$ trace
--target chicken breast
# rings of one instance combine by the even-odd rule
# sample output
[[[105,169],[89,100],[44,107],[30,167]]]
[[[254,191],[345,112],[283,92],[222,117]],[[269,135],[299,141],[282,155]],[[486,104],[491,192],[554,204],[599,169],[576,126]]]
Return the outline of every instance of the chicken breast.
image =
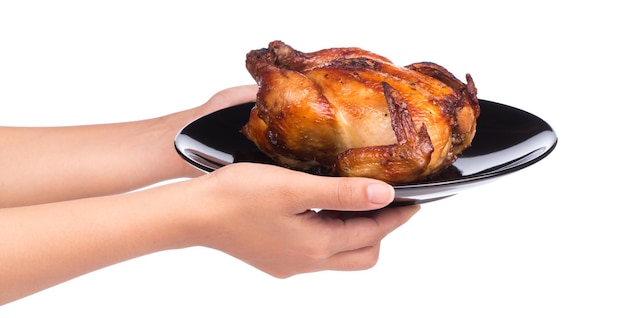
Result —
[[[246,67],[259,86],[256,103],[242,132],[266,155],[282,165],[293,169],[315,171],[337,176],[358,176],[376,178],[392,184],[402,184],[423,180],[438,173],[453,164],[459,154],[470,145],[476,131],[476,121],[480,112],[475,86],[470,75],[466,75],[466,85],[444,68],[434,63],[416,63],[403,67],[396,66],[389,59],[359,48],[332,48],[310,53],[300,52],[280,41],[273,41],[268,47],[249,52],[246,57]]]

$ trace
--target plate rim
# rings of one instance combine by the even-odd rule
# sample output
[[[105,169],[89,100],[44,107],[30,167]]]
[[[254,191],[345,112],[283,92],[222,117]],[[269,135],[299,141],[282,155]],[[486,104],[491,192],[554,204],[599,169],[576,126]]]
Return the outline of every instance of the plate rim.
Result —
[[[424,189],[434,190],[438,188],[446,188],[450,187],[463,188],[468,186],[468,184],[476,184],[491,181],[512,173],[522,170],[542,160],[551,154],[558,144],[558,136],[552,127],[543,119],[525,110],[490,100],[479,99],[479,103],[488,103],[494,106],[508,108],[509,111],[525,115],[533,119],[538,125],[539,123],[546,128],[542,133],[549,132],[552,138],[551,144],[546,144],[542,147],[538,147],[534,148],[529,152],[510,161],[493,166],[494,170],[490,171],[481,171],[467,175],[452,179],[436,180],[426,180],[410,184],[393,185],[394,189],[403,192],[412,190],[417,191]],[[174,140],[174,146],[177,152],[183,159],[196,168],[206,173],[210,173],[218,169],[234,162],[228,162],[224,165],[213,167],[201,163],[193,159],[186,153],[189,149],[182,149],[180,144],[182,136],[190,138],[195,142],[202,144],[202,143],[185,134],[189,127],[200,121],[221,111],[229,108],[247,105],[252,106],[255,101],[250,101],[233,105],[199,117],[190,122],[180,129]],[[460,190],[453,193],[443,196],[447,197],[462,191]],[[435,200],[431,198],[432,199],[422,200],[423,202]],[[496,168],[500,166],[510,166],[503,168]],[[539,152],[540,153],[532,157],[532,154]],[[526,160],[530,156],[533,158]],[[425,197],[427,194],[421,194]],[[462,158],[462,154],[458,157]]]

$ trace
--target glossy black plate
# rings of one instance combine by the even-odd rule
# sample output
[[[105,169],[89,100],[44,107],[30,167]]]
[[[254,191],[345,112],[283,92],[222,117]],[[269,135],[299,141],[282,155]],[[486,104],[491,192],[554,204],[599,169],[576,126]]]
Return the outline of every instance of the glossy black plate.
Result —
[[[508,174],[525,168],[541,160],[550,154],[557,144],[557,136],[551,127],[539,117],[519,109],[491,101],[480,100],[481,114],[478,119],[477,131],[471,147],[462,153],[452,167],[432,179],[412,184],[394,186],[396,193],[396,203],[423,203],[448,197],[468,188],[477,186]],[[250,111],[255,103],[251,102],[223,109],[195,120],[182,129],[175,139],[175,148],[184,159],[194,166],[208,173],[233,162],[252,162],[274,164],[272,160],[259,151],[256,146],[243,135],[240,131],[248,119]]]

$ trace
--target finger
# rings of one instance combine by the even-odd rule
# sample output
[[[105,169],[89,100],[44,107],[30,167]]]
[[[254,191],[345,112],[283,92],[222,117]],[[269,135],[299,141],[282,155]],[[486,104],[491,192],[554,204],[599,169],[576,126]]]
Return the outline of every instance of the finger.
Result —
[[[333,237],[329,241],[331,245],[330,248],[333,252],[332,254],[336,254],[347,251],[353,251],[377,245],[383,238],[403,224],[404,224],[414,215],[419,211],[420,205],[410,205],[408,206],[401,206],[383,209],[374,213],[369,217],[360,217],[343,220],[343,225],[334,229]]]
[[[380,253],[380,241],[379,243],[354,250],[345,251],[332,255],[327,261],[325,265],[327,270],[344,271],[353,271],[370,269],[375,266],[378,261]]]
[[[382,208],[386,206],[393,201],[395,192],[392,186],[381,181],[367,178],[345,177],[327,177],[313,176],[309,175],[308,177],[302,177],[300,182],[294,184],[293,191],[298,191],[300,198],[298,203],[304,205],[298,208],[314,208],[328,210],[351,211],[359,211],[374,210]]]
[[[374,218],[381,229],[383,237],[387,235],[399,227],[404,224],[411,218],[421,209],[421,205],[404,205],[402,206],[392,207],[382,210],[374,216]]]
[[[225,108],[231,106],[248,102],[254,101],[256,98],[256,94],[258,90],[258,85],[254,84],[252,85],[245,85],[228,88],[218,92],[209,99],[206,104],[213,111]]]

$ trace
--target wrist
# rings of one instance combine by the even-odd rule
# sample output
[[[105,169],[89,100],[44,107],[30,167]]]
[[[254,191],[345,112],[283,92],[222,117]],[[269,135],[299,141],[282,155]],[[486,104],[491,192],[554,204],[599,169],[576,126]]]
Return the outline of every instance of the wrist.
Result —
[[[193,112],[189,110],[171,114],[150,120],[153,121],[152,126],[159,132],[154,136],[159,140],[155,140],[154,143],[160,145],[157,157],[161,165],[160,172],[167,174],[161,177],[165,180],[179,178],[187,178],[196,177],[204,174],[204,173],[186,162],[176,151],[174,143],[176,137],[180,131],[186,125],[193,120]]]
[[[133,232],[140,234],[143,239],[145,251],[149,253],[165,250],[185,248],[199,245],[197,237],[206,230],[205,226],[208,212],[207,204],[202,204],[202,195],[196,194],[198,186],[194,186],[195,179],[191,179],[164,185],[128,194],[133,197],[128,203],[142,205],[135,210],[142,214],[137,220]]]

